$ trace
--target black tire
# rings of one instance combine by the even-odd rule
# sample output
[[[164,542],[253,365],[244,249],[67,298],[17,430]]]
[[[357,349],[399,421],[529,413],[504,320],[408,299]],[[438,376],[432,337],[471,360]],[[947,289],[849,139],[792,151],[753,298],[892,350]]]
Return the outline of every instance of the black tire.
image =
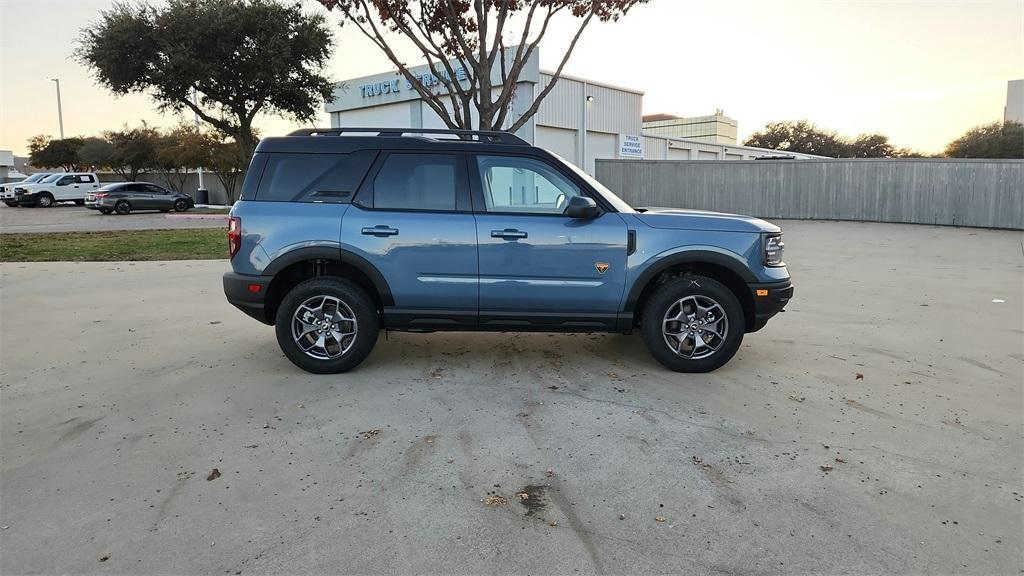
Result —
[[[19,206],[17,202],[7,201],[3,202],[9,207],[17,207]]]
[[[174,202],[174,210],[178,212],[186,212],[189,208],[188,202],[183,199],[180,199]]]
[[[276,313],[275,330],[279,346],[287,357],[297,366],[309,372],[320,374],[333,374],[345,372],[359,365],[371,352],[379,335],[379,318],[373,301],[362,288],[348,280],[336,277],[318,277],[300,283],[285,295]],[[323,296],[337,298],[353,313],[356,323],[354,342],[350,342],[348,349],[336,358],[314,358],[301,349],[293,336],[294,317],[301,305],[310,299]]]
[[[52,206],[54,202],[53,196],[46,192],[40,194],[37,198],[36,205],[42,208],[47,208]]]
[[[100,213],[104,215],[108,215],[111,214],[112,210],[108,209],[99,209]]]
[[[119,200],[115,205],[114,210],[117,214],[122,215],[126,215],[128,214],[133,210],[129,202],[125,200]]]
[[[79,200],[74,200],[74,204],[77,206],[84,206],[85,204],[85,200],[83,199]]]
[[[642,311],[641,332],[645,343],[652,356],[666,367],[676,372],[697,373],[710,372],[727,363],[734,355],[742,342],[745,329],[745,319],[742,307],[733,292],[717,280],[699,275],[688,275],[668,281],[658,287],[647,301]],[[683,322],[669,324],[671,332],[682,330],[684,338],[673,338],[665,334],[664,329],[668,312],[685,311],[676,307],[681,300],[690,296],[697,297],[706,304],[709,300],[718,304],[725,314],[725,338],[719,339],[710,332],[700,332],[704,327],[699,324],[700,318],[693,318],[690,325],[698,329],[693,331],[703,333],[710,343],[716,343],[717,347],[706,356],[701,357],[693,336],[684,336],[688,328]],[[670,342],[675,343],[678,348],[688,348],[697,358],[688,358],[674,350]],[[715,328],[721,330],[721,314],[714,316]]]

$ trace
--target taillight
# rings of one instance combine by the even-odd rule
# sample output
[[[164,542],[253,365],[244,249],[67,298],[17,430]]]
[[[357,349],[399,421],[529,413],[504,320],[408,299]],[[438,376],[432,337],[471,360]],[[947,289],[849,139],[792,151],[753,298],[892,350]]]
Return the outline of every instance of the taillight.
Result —
[[[229,218],[228,236],[229,248],[229,259],[234,257],[240,248],[241,240],[241,229],[242,227],[240,218],[233,216]]]
[[[95,194],[96,199],[97,198],[104,198],[109,197],[110,194],[108,193],[99,193]]]

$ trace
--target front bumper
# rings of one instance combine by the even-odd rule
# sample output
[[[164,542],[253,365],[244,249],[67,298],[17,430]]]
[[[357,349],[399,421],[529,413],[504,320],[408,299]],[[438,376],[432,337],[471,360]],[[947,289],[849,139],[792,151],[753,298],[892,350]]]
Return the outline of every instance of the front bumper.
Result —
[[[227,271],[223,276],[224,291],[228,302],[248,315],[266,324],[273,324],[273,319],[268,319],[265,309],[266,294],[272,277],[263,276],[245,275]]]
[[[754,305],[754,322],[748,332],[755,332],[764,327],[770,318],[783,310],[793,296],[794,288],[790,280],[779,282],[749,285]]]

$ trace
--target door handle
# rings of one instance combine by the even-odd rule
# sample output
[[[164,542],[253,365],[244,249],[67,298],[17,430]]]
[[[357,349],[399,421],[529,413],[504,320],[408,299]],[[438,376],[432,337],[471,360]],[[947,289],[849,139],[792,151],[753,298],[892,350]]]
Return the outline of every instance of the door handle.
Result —
[[[392,228],[386,225],[378,225],[373,227],[363,227],[360,232],[365,235],[371,235],[381,237],[399,235],[399,230],[395,228]]]
[[[527,238],[528,236],[527,232],[514,229],[506,229],[502,230],[491,230],[491,237],[493,238],[514,239]]]

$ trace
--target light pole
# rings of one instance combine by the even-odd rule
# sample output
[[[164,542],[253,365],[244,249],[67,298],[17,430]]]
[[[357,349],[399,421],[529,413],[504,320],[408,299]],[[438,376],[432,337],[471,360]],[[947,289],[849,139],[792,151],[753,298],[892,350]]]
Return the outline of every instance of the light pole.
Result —
[[[198,180],[198,189],[204,189],[203,180],[203,169],[201,166],[197,168]],[[200,129],[200,121],[199,116],[197,111],[194,115],[194,120],[197,133]],[[193,87],[193,103],[198,109],[198,100],[197,91],[195,87]]]
[[[64,140],[64,135],[62,113],[62,108],[59,78],[51,78],[51,81],[55,82],[56,86],[56,90],[58,113],[59,124],[60,138]]]

